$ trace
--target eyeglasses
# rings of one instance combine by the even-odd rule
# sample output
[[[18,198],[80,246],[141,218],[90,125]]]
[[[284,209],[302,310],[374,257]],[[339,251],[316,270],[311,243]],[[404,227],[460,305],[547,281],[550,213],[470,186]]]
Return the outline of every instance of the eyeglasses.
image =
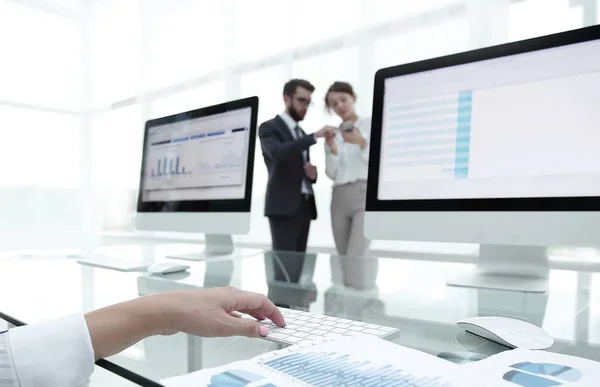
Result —
[[[312,105],[312,101],[309,99],[302,97],[298,97],[300,98],[293,97],[293,99],[297,100],[299,103],[306,107],[310,106]]]

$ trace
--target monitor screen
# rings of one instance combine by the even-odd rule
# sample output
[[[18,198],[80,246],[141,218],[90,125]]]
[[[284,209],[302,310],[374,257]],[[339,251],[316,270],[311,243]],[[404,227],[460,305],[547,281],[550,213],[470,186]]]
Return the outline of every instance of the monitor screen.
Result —
[[[600,196],[600,41],[593,40],[585,42],[406,74],[385,78],[382,113],[377,199],[382,201],[443,199],[548,198]]]
[[[250,144],[252,111],[250,106],[210,115],[193,116],[185,114],[178,118],[156,123],[147,128],[142,172],[141,195],[141,202],[172,202],[244,199],[246,193],[248,153]]]

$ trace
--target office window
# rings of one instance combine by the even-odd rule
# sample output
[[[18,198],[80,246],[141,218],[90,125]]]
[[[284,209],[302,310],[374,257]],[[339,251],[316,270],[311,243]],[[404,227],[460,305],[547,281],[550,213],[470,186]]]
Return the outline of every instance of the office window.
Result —
[[[148,62],[144,64],[149,68],[151,88],[158,88],[178,83],[216,70],[220,70],[223,64],[223,52],[225,48],[223,36],[224,24],[230,26],[231,21],[223,16],[220,1],[185,1],[180,0],[168,2],[154,1],[144,2],[143,17],[146,21],[148,28],[145,37],[148,50]]]
[[[375,46],[375,63],[377,68],[387,67],[435,57],[458,52],[469,50],[469,28],[467,20],[463,18],[460,18],[437,25],[425,28],[411,32],[385,38],[378,41]]]
[[[42,231],[73,230],[81,230],[81,199],[79,190],[81,182],[81,143],[78,116],[68,115],[0,106],[0,134],[2,138],[0,145],[0,165],[4,165],[0,184],[0,232],[13,234],[20,232],[29,234]]]
[[[72,110],[78,110],[80,106],[82,77],[81,67],[82,61],[81,38],[78,21],[22,5],[15,1],[0,1],[0,51],[2,55],[0,70],[0,100]]]
[[[2,136],[0,143],[0,164],[4,166],[0,186],[10,187],[23,186],[32,186],[48,188],[80,188],[80,142],[79,119],[76,115],[68,115],[0,106],[0,132]]]
[[[139,183],[143,142],[143,125],[140,105],[133,105],[107,112],[95,116],[92,121],[92,160],[93,182],[95,188],[108,190],[131,189],[137,189]]]
[[[583,7],[579,6],[571,6],[572,0],[526,0],[511,4],[509,12],[509,40],[513,41],[579,28],[583,26]]]
[[[329,0],[325,1],[317,0],[304,0],[301,7],[292,1],[292,12],[288,20],[290,20],[289,26],[292,30],[292,42],[295,47],[301,47],[347,33],[361,27],[360,4],[361,0]]]
[[[49,3],[71,9],[78,10],[82,8],[82,2],[85,0],[44,0],[45,3]]]
[[[224,89],[224,82],[218,81],[191,88],[175,93],[169,94],[164,97],[155,99],[151,104],[151,113],[152,117],[160,117],[185,111],[221,103],[225,102]]]
[[[92,102],[94,106],[104,106],[137,95],[142,89],[142,78],[141,23],[137,1],[127,0],[103,0],[94,2],[92,18],[92,64],[91,73],[86,75],[92,77]]]
[[[369,0],[369,8],[374,9],[371,22],[378,23],[385,22],[405,17],[417,15],[421,13],[434,10],[453,3],[457,3],[457,0],[438,0],[416,1],[379,0]]]
[[[231,24],[231,28],[236,37],[239,55],[239,61],[249,61],[281,52],[290,48],[290,42],[294,27],[294,15],[291,2],[277,0],[269,0],[247,1],[240,0],[235,3],[237,9],[233,11],[236,22]]]

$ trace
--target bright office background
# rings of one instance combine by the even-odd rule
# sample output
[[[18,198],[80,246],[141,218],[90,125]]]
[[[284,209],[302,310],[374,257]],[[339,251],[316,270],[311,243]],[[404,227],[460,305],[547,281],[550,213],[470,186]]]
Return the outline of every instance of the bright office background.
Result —
[[[50,241],[60,237],[98,236],[106,232],[134,232],[134,216],[142,147],[143,124],[146,119],[252,95],[260,96],[259,122],[271,118],[282,110],[282,85],[293,76],[308,79],[318,88],[303,127],[308,133],[337,120],[325,112],[323,98],[325,90],[335,80],[350,81],[357,89],[359,114],[370,115],[374,71],[382,67],[595,24],[599,16],[599,0],[209,0],[0,0],[0,116],[2,177],[0,183],[0,242],[4,244],[29,244],[33,237]],[[311,227],[309,246],[333,246],[329,215],[331,182],[325,177],[323,144],[312,147],[310,156],[322,173],[315,189],[320,217]],[[256,154],[251,233],[237,239],[247,243],[270,243],[268,224],[262,213],[267,173],[258,147]],[[400,242],[374,242],[374,249],[396,249]]]

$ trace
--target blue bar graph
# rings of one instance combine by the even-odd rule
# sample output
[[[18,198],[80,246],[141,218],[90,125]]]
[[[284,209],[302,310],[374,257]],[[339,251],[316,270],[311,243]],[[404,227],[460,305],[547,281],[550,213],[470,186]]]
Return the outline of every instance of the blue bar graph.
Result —
[[[468,167],[470,156],[470,141],[466,142],[459,142],[458,139],[468,137],[470,140],[471,132],[471,124],[472,98],[472,91],[464,91],[459,93],[458,102],[458,111],[461,112],[457,121],[457,125],[456,134],[457,138],[455,152],[455,172],[454,177],[458,179],[468,178]]]
[[[355,386],[376,387],[385,386],[440,387],[451,385],[436,377],[416,377],[390,365],[376,366],[368,361],[352,361],[349,355],[342,355],[331,352],[329,353],[298,353],[292,354],[268,361],[264,363],[271,368],[282,373],[316,387],[337,386]]]
[[[186,173],[186,168],[180,164],[180,158],[178,157],[168,159],[169,163],[169,168],[167,172],[167,158],[162,159],[158,159],[156,169],[152,169],[151,174],[152,178],[179,176],[188,174],[192,173],[188,170]],[[181,170],[179,169],[181,165]]]

